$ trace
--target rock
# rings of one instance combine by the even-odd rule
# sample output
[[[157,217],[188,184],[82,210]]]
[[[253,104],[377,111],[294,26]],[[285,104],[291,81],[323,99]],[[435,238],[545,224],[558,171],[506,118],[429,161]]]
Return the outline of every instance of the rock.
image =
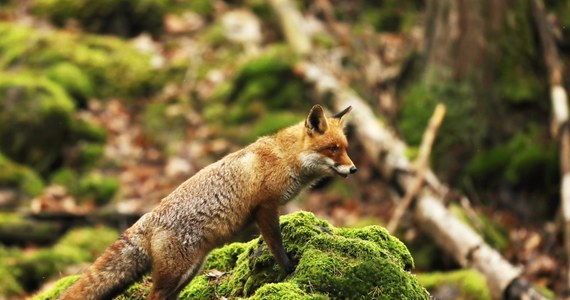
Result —
[[[336,228],[307,212],[299,212],[280,218],[285,248],[294,261],[298,263],[293,274],[287,274],[278,266],[262,238],[258,238],[246,243],[233,243],[213,251],[208,257],[200,275],[196,276],[182,292],[180,299],[311,299],[429,299],[429,294],[419,283],[415,276],[410,272],[414,265],[412,257],[403,243],[379,226],[370,226],[356,229]],[[119,299],[141,299],[150,292],[151,283],[148,277],[130,287]],[[64,277],[53,289],[39,295],[34,299],[54,299],[79,277]]]

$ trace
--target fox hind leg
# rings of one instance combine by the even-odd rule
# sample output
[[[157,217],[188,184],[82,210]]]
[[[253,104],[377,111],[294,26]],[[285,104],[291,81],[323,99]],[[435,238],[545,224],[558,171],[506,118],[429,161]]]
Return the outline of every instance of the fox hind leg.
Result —
[[[178,260],[176,268],[163,268],[164,265],[158,264],[155,263],[155,269],[153,272],[153,286],[147,300],[170,299],[177,299],[178,295],[198,272],[202,264],[203,259],[199,259],[195,262],[179,261]]]
[[[178,295],[190,280],[194,277],[201,267],[204,257],[206,253],[200,249],[199,245],[184,246],[175,235],[169,232],[162,232],[155,235],[151,243],[153,266],[153,286],[147,300],[170,299],[176,299]]]

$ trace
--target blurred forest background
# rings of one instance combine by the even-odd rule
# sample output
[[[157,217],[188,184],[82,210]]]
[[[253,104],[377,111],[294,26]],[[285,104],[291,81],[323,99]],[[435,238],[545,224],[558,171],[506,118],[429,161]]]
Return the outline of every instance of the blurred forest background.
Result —
[[[450,213],[469,226],[508,262],[519,269],[519,275],[550,298],[569,297],[568,260],[565,250],[565,216],[561,208],[561,174],[569,168],[563,141],[569,122],[557,123],[550,98],[553,85],[559,93],[570,86],[570,0],[547,0],[542,1],[482,0],[342,1],[184,0],[0,0],[0,300],[29,296],[59,277],[77,272],[101,253],[122,231],[197,170],[264,135],[302,120],[310,107],[317,102],[336,112],[333,93],[321,93],[309,75],[307,64],[314,64],[337,80],[329,83],[353,90],[374,113],[374,123],[408,144],[402,153],[410,162],[421,156],[421,139],[438,102],[445,105],[446,111],[428,162],[434,173],[424,179],[436,178],[440,199]],[[348,127],[349,152],[360,172],[347,179],[326,180],[285,207],[283,213],[306,209],[338,226],[388,225],[405,193],[416,196],[380,169],[390,161],[376,162],[389,155],[381,151],[375,157],[368,154],[370,139],[363,138],[352,125]],[[458,259],[414,215],[414,202],[406,210],[395,234],[408,246],[415,260],[415,274],[437,299],[483,299],[491,297],[483,276]],[[401,170],[394,166],[395,173],[425,173],[419,169]],[[355,105],[352,124],[362,121]]]

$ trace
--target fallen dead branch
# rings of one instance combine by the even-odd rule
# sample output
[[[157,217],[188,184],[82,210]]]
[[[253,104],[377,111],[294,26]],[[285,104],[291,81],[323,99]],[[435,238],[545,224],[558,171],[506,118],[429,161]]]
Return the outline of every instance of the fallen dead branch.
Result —
[[[561,206],[563,222],[564,240],[567,260],[567,288],[570,289],[570,135],[569,108],[567,93],[563,86],[563,70],[561,62],[551,29],[547,21],[544,9],[544,3],[540,0],[533,0],[532,5],[533,13],[539,37],[540,37],[545,64],[549,74],[551,103],[553,114],[552,127],[553,135],[559,139],[560,147],[560,168],[562,181],[561,182]]]
[[[438,130],[443,120],[445,113],[445,106],[442,104],[438,104],[429,122],[421,143],[419,155],[416,161],[416,169],[417,167],[416,177],[411,189],[406,192],[405,196],[396,208],[392,217],[386,228],[393,234],[397,228],[402,217],[414,198],[415,198],[423,186],[425,179],[426,170],[429,169],[429,159],[432,147]]]

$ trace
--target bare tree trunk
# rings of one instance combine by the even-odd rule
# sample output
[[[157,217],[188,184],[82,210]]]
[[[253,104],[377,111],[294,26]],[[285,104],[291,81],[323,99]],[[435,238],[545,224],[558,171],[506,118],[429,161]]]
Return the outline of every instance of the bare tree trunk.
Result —
[[[561,184],[561,207],[563,220],[564,242],[566,250],[567,284],[567,288],[570,289],[570,129],[568,99],[566,91],[563,86],[563,72],[562,65],[555,42],[544,11],[544,6],[541,0],[532,0],[535,21],[541,41],[545,64],[548,70],[551,93],[551,104],[553,113],[552,128],[555,137],[559,139],[560,147],[560,170],[562,179]]]

